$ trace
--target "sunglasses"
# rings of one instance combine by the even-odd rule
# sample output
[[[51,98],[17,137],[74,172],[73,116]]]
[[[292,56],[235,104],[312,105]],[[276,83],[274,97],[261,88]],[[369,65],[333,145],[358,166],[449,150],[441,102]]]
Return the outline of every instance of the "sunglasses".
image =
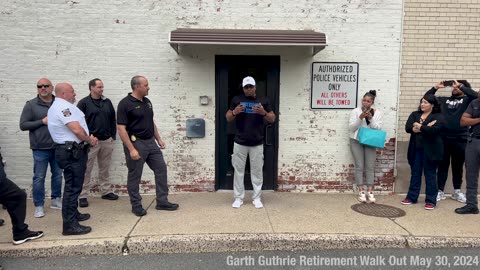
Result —
[[[48,88],[51,86],[49,84],[46,84],[42,85],[37,85],[37,88],[42,89],[40,88],[46,87],[44,88]]]
[[[246,85],[242,88],[247,89],[252,89],[256,86],[249,84]]]

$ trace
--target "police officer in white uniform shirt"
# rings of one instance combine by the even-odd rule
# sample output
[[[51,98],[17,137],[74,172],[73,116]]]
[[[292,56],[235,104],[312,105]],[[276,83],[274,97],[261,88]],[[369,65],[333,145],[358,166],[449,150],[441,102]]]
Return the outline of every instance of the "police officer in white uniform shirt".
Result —
[[[65,182],[64,189],[62,213],[63,223],[63,235],[77,235],[86,234],[91,231],[91,227],[80,225],[79,222],[90,219],[90,214],[80,214],[78,211],[78,198],[82,190],[88,155],[88,147],[96,145],[99,141],[93,136],[89,136],[89,132],[83,112],[74,105],[76,93],[71,85],[67,83],[60,83],[55,86],[55,92],[56,98],[49,110],[47,115],[48,119],[48,129],[55,144],[55,157],[58,164],[63,170]]]

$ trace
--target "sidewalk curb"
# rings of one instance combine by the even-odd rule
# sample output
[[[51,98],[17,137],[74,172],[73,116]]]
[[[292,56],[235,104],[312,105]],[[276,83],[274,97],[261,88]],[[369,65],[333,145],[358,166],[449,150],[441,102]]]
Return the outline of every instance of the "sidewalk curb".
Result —
[[[45,257],[68,256],[84,256],[121,254],[121,250],[124,244],[125,238],[120,237],[118,238],[94,239],[59,240],[47,241],[38,240],[29,242],[21,245],[5,244],[0,245],[0,257]]]
[[[405,237],[401,236],[366,236],[334,234],[210,234],[206,235],[176,235],[154,236],[142,236],[129,238],[128,245],[131,254],[172,253],[218,252],[262,251],[263,250],[310,250],[333,249],[351,249],[374,248],[405,248],[407,243]]]
[[[464,237],[466,238],[458,237],[441,237],[437,236],[433,237],[427,237],[417,236],[415,237],[406,237],[409,244],[409,247],[414,248],[420,249],[427,248],[480,248],[480,238]]]
[[[412,248],[416,249],[431,248],[480,248],[480,238],[425,237],[420,237],[396,235],[359,235],[337,234],[199,234],[197,235],[137,236],[129,238],[127,242],[128,250],[125,255],[159,254],[166,253],[196,253],[219,252],[268,251],[275,251],[286,250],[291,251],[337,249],[365,249],[394,248]],[[93,239],[71,240],[67,242],[63,240],[47,241],[33,241],[19,246],[9,245],[0,246],[0,257],[42,257],[75,256],[114,255],[123,255],[125,238],[108,238],[106,239]]]

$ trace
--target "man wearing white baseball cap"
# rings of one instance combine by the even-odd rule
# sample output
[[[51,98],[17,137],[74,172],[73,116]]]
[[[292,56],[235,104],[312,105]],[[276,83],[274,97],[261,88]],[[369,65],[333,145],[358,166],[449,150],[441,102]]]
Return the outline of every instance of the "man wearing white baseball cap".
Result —
[[[235,121],[236,130],[235,135],[232,159],[232,165],[235,171],[234,176],[234,201],[232,205],[233,208],[239,208],[243,203],[245,193],[244,182],[246,159],[248,155],[250,158],[250,170],[253,189],[252,202],[256,208],[263,208],[261,197],[261,191],[263,183],[263,171],[264,157],[263,153],[264,125],[264,120],[272,124],[275,120],[276,116],[271,107],[271,103],[267,97],[256,97],[256,83],[253,77],[248,76],[243,79],[242,84],[244,94],[237,96],[233,98],[229,109],[226,114],[226,118],[228,122]]]

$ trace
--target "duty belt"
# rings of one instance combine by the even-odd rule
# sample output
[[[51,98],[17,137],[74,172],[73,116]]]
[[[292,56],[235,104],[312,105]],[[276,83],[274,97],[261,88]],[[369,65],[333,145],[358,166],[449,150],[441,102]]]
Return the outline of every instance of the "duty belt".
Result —
[[[66,141],[65,144],[56,144],[55,143],[56,147],[61,147],[66,149],[67,150],[72,152],[74,158],[77,159],[78,159],[81,152],[83,151],[87,151],[89,146],[90,145],[83,142],[79,143],[72,141]]]

